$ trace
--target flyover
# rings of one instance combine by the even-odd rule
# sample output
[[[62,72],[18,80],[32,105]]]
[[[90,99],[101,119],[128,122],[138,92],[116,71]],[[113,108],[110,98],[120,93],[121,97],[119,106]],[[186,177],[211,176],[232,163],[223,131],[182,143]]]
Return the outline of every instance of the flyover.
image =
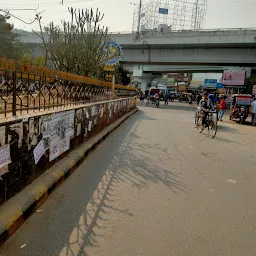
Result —
[[[195,65],[200,66],[204,65],[225,66],[256,66],[256,29],[235,29],[231,30],[211,30],[193,31],[189,30],[177,31],[168,31],[162,32],[156,31],[142,32],[139,37],[132,33],[126,34],[115,34],[111,35],[112,39],[120,43],[123,50],[123,63],[151,64],[164,65]]]

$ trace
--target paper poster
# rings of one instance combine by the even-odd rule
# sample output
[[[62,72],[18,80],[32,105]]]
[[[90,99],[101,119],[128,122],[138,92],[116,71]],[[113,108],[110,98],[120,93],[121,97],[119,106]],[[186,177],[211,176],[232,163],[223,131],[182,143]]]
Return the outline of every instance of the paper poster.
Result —
[[[104,107],[101,107],[100,112],[100,117],[103,117],[104,113]]]
[[[58,143],[50,147],[49,162],[53,161],[55,159],[59,156],[59,148]]]
[[[34,132],[34,118],[29,118],[29,134],[30,138],[33,136]]]
[[[79,136],[81,133],[81,124],[80,122],[77,126],[77,134],[75,135]]]
[[[50,146],[50,149],[49,162],[53,161],[55,159],[62,154],[70,149],[70,138],[64,138],[63,140],[59,141],[55,144]]]
[[[0,129],[0,147],[5,145],[6,131],[6,127],[5,126],[1,126]]]
[[[59,155],[60,155],[62,154],[70,149],[70,139],[68,138],[64,138],[61,142],[60,140],[58,147],[59,145]]]
[[[11,163],[10,150],[9,143],[8,145],[2,146],[0,149],[0,168],[2,168],[7,165]]]
[[[96,115],[96,106],[94,104],[91,108],[91,115],[94,116]]]
[[[35,148],[33,152],[34,156],[35,163],[36,165],[44,154],[45,150],[44,147],[44,143],[42,139]]]
[[[91,131],[92,127],[92,121],[89,121],[88,127],[88,131]]]
[[[51,141],[56,139],[57,137],[59,142],[65,138],[72,138],[74,135],[74,127],[75,111],[73,110],[69,111],[58,113],[50,117],[43,120],[42,125],[42,131],[44,140],[47,141],[47,138],[49,138],[48,144],[52,145]]]
[[[87,108],[85,114],[86,112],[86,119],[89,119],[89,116],[90,118]]]
[[[83,118],[83,113],[82,109],[78,109],[77,111],[76,109],[76,123],[79,122],[81,122]]]
[[[23,122],[19,122],[21,123],[16,123],[9,126],[9,128],[11,132],[10,137],[8,136],[9,137],[8,142],[11,142],[12,138],[18,136],[18,147],[20,148],[22,146],[23,134]],[[17,134],[12,134],[14,133],[15,133]]]

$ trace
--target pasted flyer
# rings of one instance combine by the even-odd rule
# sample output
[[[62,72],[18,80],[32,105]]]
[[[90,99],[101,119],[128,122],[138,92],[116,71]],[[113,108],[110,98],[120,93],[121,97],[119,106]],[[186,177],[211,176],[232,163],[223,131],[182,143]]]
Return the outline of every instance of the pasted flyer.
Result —
[[[36,165],[44,154],[45,150],[44,147],[44,143],[42,139],[35,148],[33,152],[34,156],[35,163]]]

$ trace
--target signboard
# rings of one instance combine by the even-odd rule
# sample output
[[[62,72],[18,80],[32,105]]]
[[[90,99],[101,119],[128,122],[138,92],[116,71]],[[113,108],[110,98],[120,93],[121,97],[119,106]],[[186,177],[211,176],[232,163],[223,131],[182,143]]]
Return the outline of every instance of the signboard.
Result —
[[[205,79],[204,86],[204,88],[216,89],[217,87],[217,79]]]
[[[245,79],[245,71],[224,71],[222,83],[224,85],[235,85],[239,86],[244,85]]]
[[[6,146],[2,146],[0,149],[0,168],[1,168],[11,163],[10,150],[10,149],[9,145],[4,145]]]
[[[168,14],[168,9],[166,8],[159,8],[159,14],[169,15]]]
[[[120,60],[122,55],[122,51],[120,46],[117,42],[111,41],[110,42],[106,42],[105,44],[101,46],[100,50],[105,53],[106,57],[107,56],[104,62],[105,62],[105,65],[113,66],[119,63]]]

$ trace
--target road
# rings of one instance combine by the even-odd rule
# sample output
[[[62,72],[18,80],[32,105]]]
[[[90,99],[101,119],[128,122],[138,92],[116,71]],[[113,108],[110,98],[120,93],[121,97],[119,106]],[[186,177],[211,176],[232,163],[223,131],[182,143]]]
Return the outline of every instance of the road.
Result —
[[[204,134],[198,134],[193,124],[194,108],[182,103],[172,103],[167,107],[163,106],[159,109],[141,106],[139,111],[129,119],[90,154],[71,177],[53,192],[38,212],[34,213],[28,220],[0,249],[1,256],[135,256],[139,255],[152,256],[251,256],[256,255],[256,160],[255,156],[256,128],[237,124],[227,121],[220,124],[217,136],[213,141]]]

